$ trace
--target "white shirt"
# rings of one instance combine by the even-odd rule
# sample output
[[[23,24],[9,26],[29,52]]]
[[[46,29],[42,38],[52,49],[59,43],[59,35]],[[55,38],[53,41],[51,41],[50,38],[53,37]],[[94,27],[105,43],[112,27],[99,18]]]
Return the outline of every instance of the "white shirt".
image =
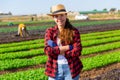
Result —
[[[58,64],[68,64],[68,62],[64,55],[58,55],[58,61],[57,59]],[[57,44],[58,46],[62,46],[61,42],[59,38],[57,38]]]

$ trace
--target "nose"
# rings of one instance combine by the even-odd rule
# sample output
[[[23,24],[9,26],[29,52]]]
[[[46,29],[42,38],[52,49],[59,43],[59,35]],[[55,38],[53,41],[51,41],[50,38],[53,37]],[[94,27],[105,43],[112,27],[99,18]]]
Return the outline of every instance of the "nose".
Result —
[[[62,18],[62,16],[60,14],[58,17],[58,20],[61,20]]]

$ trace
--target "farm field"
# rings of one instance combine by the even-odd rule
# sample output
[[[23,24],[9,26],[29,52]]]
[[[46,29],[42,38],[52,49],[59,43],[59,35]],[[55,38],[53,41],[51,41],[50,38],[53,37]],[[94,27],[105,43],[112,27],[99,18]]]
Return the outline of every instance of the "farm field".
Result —
[[[17,42],[27,40],[35,39],[44,38],[45,30],[47,28],[54,25],[54,23],[52,22],[39,22],[41,23],[35,22],[30,22],[32,23],[28,22],[25,22],[28,28],[27,29],[29,30],[30,36],[25,38],[16,37],[15,35],[17,34],[17,26],[18,22],[16,22],[16,25],[12,26],[8,26],[7,23],[1,23],[0,26],[0,43],[15,42]],[[71,23],[78,28],[81,34],[95,32],[104,31],[111,30],[115,30],[120,29],[120,20],[107,20],[109,21],[103,20],[105,21],[72,21]]]
[[[83,49],[80,59],[81,59],[84,67],[80,75],[81,75],[81,79],[79,80],[119,80],[120,78],[120,32],[120,24],[119,22],[115,23],[101,24],[97,24],[93,25],[93,24],[83,26],[79,26],[79,22],[77,22],[75,26],[76,27],[78,28],[81,34],[81,37]],[[15,36],[16,33],[18,33],[14,30],[10,32],[0,32],[0,76],[0,80],[47,80],[47,76],[44,75],[44,71],[45,63],[47,59],[47,57],[48,56],[44,55],[43,47],[44,48],[44,39],[45,27],[44,29],[34,30],[29,30],[29,31],[31,35],[28,37],[22,38]],[[4,26],[5,29],[14,28],[14,26],[6,27]],[[2,26],[1,28],[4,30]]]

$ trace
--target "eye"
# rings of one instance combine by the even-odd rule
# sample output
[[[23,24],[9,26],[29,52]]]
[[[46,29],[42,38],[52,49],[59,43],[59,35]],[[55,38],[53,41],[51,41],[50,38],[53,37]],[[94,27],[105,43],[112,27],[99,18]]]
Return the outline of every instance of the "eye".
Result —
[[[62,14],[59,16],[63,17],[65,15]]]
[[[55,15],[52,17],[57,18],[58,18],[58,15]]]

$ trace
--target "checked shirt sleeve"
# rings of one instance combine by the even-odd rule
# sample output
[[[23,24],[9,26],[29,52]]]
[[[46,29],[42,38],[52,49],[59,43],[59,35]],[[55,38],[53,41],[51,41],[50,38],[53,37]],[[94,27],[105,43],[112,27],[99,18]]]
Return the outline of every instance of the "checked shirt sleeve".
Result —
[[[80,34],[78,30],[76,28],[75,30],[73,38],[73,42],[74,41],[72,45],[73,45],[73,49],[71,50],[66,51],[65,55],[69,57],[73,57],[77,56],[77,57],[81,55],[82,47],[81,43]]]
[[[57,58],[60,53],[59,47],[58,46],[52,47],[49,46],[47,42],[48,40],[52,40],[52,39],[54,32],[52,29],[52,28],[48,29],[47,28],[45,35],[45,45],[44,50],[45,54],[51,57],[56,58]]]

